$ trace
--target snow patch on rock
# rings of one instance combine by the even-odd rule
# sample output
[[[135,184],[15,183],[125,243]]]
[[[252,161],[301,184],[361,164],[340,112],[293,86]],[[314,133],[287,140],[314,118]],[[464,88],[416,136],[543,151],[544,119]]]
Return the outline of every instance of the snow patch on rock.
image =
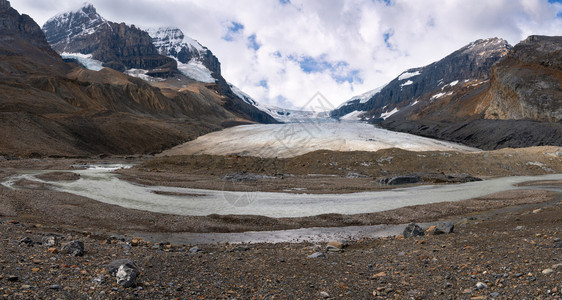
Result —
[[[64,52],[59,55],[64,59],[71,59],[75,60],[81,65],[90,70],[97,71],[98,71],[104,68],[102,62],[98,60],[92,59],[92,54],[72,53],[71,53]]]

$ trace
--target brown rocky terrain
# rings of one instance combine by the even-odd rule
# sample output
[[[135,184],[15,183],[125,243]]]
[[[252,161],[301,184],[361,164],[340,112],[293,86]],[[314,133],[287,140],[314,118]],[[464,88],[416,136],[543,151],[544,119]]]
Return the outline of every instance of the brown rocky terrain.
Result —
[[[558,279],[562,271],[560,258],[562,210],[560,195],[539,191],[512,191],[461,202],[408,207],[388,212],[348,216],[334,215],[289,219],[275,219],[251,216],[221,216],[193,217],[166,215],[126,209],[51,190],[46,186],[35,185],[16,191],[0,188],[0,296],[7,299],[34,298],[206,298],[370,298],[374,299],[405,298],[423,299],[438,298],[471,299],[505,298],[516,299],[529,298],[560,299],[562,288]],[[364,235],[362,239],[347,239],[346,243],[330,242],[331,248],[325,242],[309,242],[241,244],[190,242],[177,237],[170,241],[171,234],[205,230],[222,231],[287,229],[305,226],[345,226],[363,224],[404,224],[412,221],[429,223],[421,226],[424,231],[441,219],[454,224],[454,233],[413,237]],[[3,161],[0,177],[4,177],[21,168],[60,169],[82,161],[78,160],[50,160]],[[131,284],[118,283],[111,263],[119,265],[130,263],[138,272]],[[60,172],[48,175],[49,179],[74,180]],[[530,185],[560,185],[560,182],[539,182]]]
[[[562,141],[562,127],[560,122],[560,113],[562,105],[562,96],[560,89],[562,82],[560,63],[562,59],[562,40],[558,37],[531,36],[510,50],[507,55],[491,68],[489,80],[460,82],[453,90],[444,89],[445,95],[437,98],[431,93],[416,99],[420,102],[417,106],[403,107],[401,111],[384,121],[381,125],[388,129],[457,142],[483,149],[497,149],[507,147],[522,147],[546,145],[559,145]]]
[[[158,157],[147,161],[133,168],[119,171],[125,178],[148,185],[152,184],[199,188],[245,190],[282,191],[316,193],[343,193],[388,188],[379,181],[402,176],[415,179],[412,183],[420,184],[435,183],[451,183],[469,181],[479,178],[486,178],[503,176],[536,175],[562,172],[562,150],[556,147],[537,147],[524,149],[507,149],[470,153],[429,151],[423,152],[415,152],[398,149],[387,149],[374,152],[353,152],[317,151],[290,158],[262,158],[243,156],[224,156],[202,155]]]
[[[1,35],[0,54],[0,126],[0,154],[10,156],[86,156],[114,154],[155,153],[211,131],[220,129],[233,122],[253,122],[251,114],[242,112],[246,109],[226,96],[216,92],[216,87],[180,78],[173,78],[183,82],[182,88],[162,90],[144,81],[107,68],[98,72],[86,70],[77,65],[63,62],[59,55],[51,49],[38,25],[28,16],[20,14],[11,7],[9,1],[1,1],[0,6]]]

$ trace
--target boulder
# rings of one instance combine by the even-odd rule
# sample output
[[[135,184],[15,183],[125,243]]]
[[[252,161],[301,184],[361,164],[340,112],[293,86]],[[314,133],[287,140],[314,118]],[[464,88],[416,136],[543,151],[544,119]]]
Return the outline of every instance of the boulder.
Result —
[[[445,221],[447,222],[441,222],[437,224],[434,231],[434,235],[444,234],[448,234],[453,233],[454,229],[454,224],[451,222]]]
[[[403,236],[406,238],[419,236],[423,236],[425,235],[424,231],[421,227],[414,223],[411,223],[407,225],[403,232]]]
[[[104,268],[108,271],[110,275],[116,277],[117,283],[127,288],[129,287],[136,286],[137,282],[136,281],[140,271],[137,265],[134,261],[126,259],[122,259],[113,261],[105,266]]]
[[[53,235],[46,235],[48,236],[43,236],[41,242],[44,246],[48,247],[52,247],[57,246],[58,242],[57,237]]]
[[[69,242],[62,247],[62,253],[71,255],[72,256],[83,256],[84,254],[84,246],[83,242],[74,240],[76,241],[73,241]]]

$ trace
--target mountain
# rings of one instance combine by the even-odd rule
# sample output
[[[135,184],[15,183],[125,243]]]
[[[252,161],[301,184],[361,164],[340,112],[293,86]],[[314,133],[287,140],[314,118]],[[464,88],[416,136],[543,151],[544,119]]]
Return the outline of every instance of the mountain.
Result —
[[[160,54],[176,59],[178,63],[178,69],[185,75],[195,80],[202,82],[213,83],[217,81],[223,79],[221,73],[220,63],[217,57],[208,49],[192,38],[185,36],[183,32],[178,28],[168,27],[146,30],[153,39],[153,43]]]
[[[257,122],[266,123],[273,123],[284,122],[279,118],[254,100],[248,101],[250,97],[226,81],[222,75],[220,63],[217,57],[208,49],[195,40],[185,35],[179,28],[171,27],[150,28],[146,30],[153,39],[153,43],[158,50],[160,54],[170,57],[176,60],[178,69],[182,74],[194,80],[211,84],[221,94],[227,96],[227,100],[225,106],[232,110],[248,116]]]
[[[160,81],[148,82],[109,68],[93,71],[72,63],[67,63],[50,47],[42,30],[29,16],[21,15],[11,7],[9,1],[0,0],[0,95],[0,156],[35,157],[48,156],[67,157],[120,154],[142,154],[159,152],[212,131],[221,129],[230,124],[250,121],[225,108],[225,98],[203,83],[190,80],[184,89],[159,87],[154,84],[164,84],[172,81]],[[174,82],[183,82],[179,76]]]
[[[141,69],[150,70],[159,77],[172,76],[177,65],[174,60],[159,54],[157,50],[152,43],[152,38],[145,32],[133,26],[128,26],[124,23],[117,24],[106,20],[98,14],[93,5],[87,4],[77,10],[60,14],[48,20],[42,28],[51,47],[59,53],[72,53],[91,54],[92,58],[103,62],[103,66],[123,72],[128,69]]]
[[[166,88],[186,89],[192,82],[185,81],[184,76],[197,82],[205,83],[207,87],[220,95],[223,107],[237,116],[242,123],[247,122],[276,123],[277,121],[265,113],[239,99],[232,91],[220,73],[220,62],[209,50],[187,37],[178,29],[167,29],[151,31],[154,36],[132,25],[120,24],[109,21],[99,15],[93,5],[85,3],[81,8],[54,16],[45,23],[42,28],[52,48],[69,61],[75,61],[92,70],[97,71],[104,67],[108,67],[142,79],[153,84],[167,80],[175,82],[166,86]],[[176,85],[177,80],[185,84],[181,86]]]
[[[412,104],[400,107],[393,115],[382,121],[381,126],[389,129],[458,142],[484,149],[494,149],[508,147],[524,147],[546,145],[562,145],[562,37],[531,36],[509,50],[501,59],[491,66],[488,77],[474,80],[454,82],[454,87],[450,84],[441,90],[436,90],[409,100]]]
[[[402,108],[415,103],[417,98],[426,95],[432,94],[433,99],[440,98],[456,89],[465,84],[475,84],[488,78],[492,65],[506,55],[511,48],[507,41],[497,38],[474,41],[458,50],[439,61],[424,67],[409,69],[384,86],[360,96],[351,99],[332,112],[330,116],[338,118],[357,111],[363,112],[363,116],[368,119],[385,119]]]

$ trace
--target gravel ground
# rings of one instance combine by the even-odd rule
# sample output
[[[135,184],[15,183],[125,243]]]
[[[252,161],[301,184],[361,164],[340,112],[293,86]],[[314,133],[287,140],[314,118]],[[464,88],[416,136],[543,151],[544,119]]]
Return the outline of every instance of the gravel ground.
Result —
[[[298,219],[273,219],[260,217],[234,216],[185,217],[130,210],[51,190],[38,184],[16,192],[0,186],[0,298],[13,299],[194,299],[283,299],[287,298],[310,299],[330,298],[353,299],[560,299],[562,291],[562,196],[551,192],[518,190],[466,201],[410,207],[382,213],[347,216],[331,215]],[[134,232],[219,232],[284,229],[312,226],[337,226],[439,221],[445,219],[457,220],[454,233],[408,238],[397,236],[351,240],[342,252],[327,252],[325,243],[227,244],[171,244],[154,234],[154,240],[140,241]],[[118,284],[106,265],[118,259],[131,259],[138,267],[140,274],[134,285],[126,288]],[[44,169],[67,169],[78,161],[25,161],[24,166]],[[73,241],[81,241],[85,248],[83,256],[73,256],[65,252],[63,245]],[[23,163],[4,162],[0,178],[14,174]],[[48,178],[74,179],[65,173],[51,173]],[[559,186],[561,182],[540,182],[534,184]],[[48,246],[49,236],[54,236],[57,244]],[[318,251],[325,257],[309,258]]]
[[[456,224],[454,233],[411,238],[393,237],[353,241],[341,252],[325,252],[325,244],[295,243],[229,245],[231,244],[185,245],[156,244],[128,237],[123,238],[73,231],[4,219],[0,224],[0,297],[10,299],[31,299],[50,298],[72,299],[143,298],[158,299],[171,298],[190,299],[195,298],[218,299],[281,299],[290,298],[313,299],[325,298],[358,299],[521,299],[560,299],[562,284],[560,280],[562,273],[562,201],[540,208],[533,207],[506,213],[475,215]],[[110,262],[122,258],[134,260],[141,271],[135,287],[123,288],[103,267]],[[83,241],[86,252],[80,258],[62,253],[60,245],[73,240]],[[47,235],[57,235],[59,245],[51,248],[40,243]],[[308,258],[313,252],[322,252],[325,258]],[[189,250],[196,246],[201,251],[194,253]]]

